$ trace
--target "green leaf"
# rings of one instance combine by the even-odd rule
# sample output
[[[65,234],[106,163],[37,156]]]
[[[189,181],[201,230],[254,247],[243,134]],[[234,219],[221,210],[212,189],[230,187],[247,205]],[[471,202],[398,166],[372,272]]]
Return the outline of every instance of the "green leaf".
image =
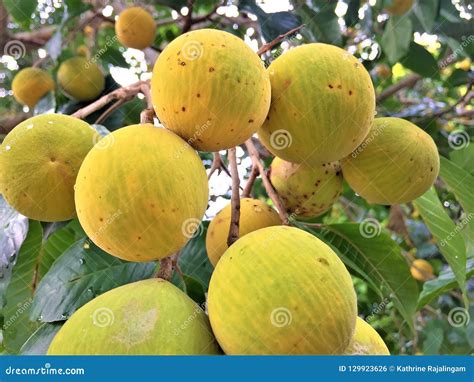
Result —
[[[32,334],[24,344],[21,349],[20,354],[23,355],[46,355],[48,349],[51,342],[61,327],[63,323],[44,323]]]
[[[410,273],[408,265],[401,253],[401,249],[387,234],[380,232],[372,237],[365,237],[361,234],[364,232],[363,224],[344,223],[327,225],[318,233],[312,230],[308,230],[333,247],[347,266],[353,269],[358,273],[362,270],[362,276],[372,285],[374,284],[381,287],[382,293],[388,293],[394,304],[413,331],[413,318],[415,313],[418,296],[418,287]]]
[[[382,36],[382,47],[390,63],[394,64],[408,53],[412,39],[412,24],[410,18],[401,16],[399,17],[389,17]]]
[[[361,0],[350,0],[349,2],[347,11],[344,17],[344,20],[347,27],[353,27],[357,24],[359,20],[359,16],[358,14],[361,4]]]
[[[139,263],[127,262],[110,255],[100,249],[87,239],[81,239],[74,244],[62,255],[57,259],[39,284],[33,302],[30,315],[33,320],[40,320],[44,322],[64,321],[79,308],[97,296],[109,290],[125,284],[151,277],[156,267],[154,262]]]
[[[54,92],[49,92],[42,98],[41,98],[34,108],[33,113],[35,115],[39,115],[43,114],[54,113],[55,112],[56,104],[56,100]]]
[[[443,255],[453,271],[457,281],[464,294],[465,290],[466,270],[466,247],[462,236],[457,234],[457,229],[454,223],[446,213],[433,187],[423,195],[415,200],[413,203],[420,213],[425,223],[428,227],[439,246],[440,251]]]
[[[474,163],[474,144],[469,144],[465,147],[454,150],[449,153],[451,161],[466,171],[470,173],[470,175],[474,176],[474,166],[471,165]]]
[[[444,340],[444,330],[440,325],[438,321],[431,321],[427,326],[424,332],[425,336],[423,343],[423,353],[426,355],[432,355],[439,354],[442,345]]]
[[[427,33],[431,33],[432,29],[435,24],[435,21],[438,15],[439,5],[439,0],[419,0],[414,4],[413,10],[415,14],[421,23],[423,27]]]
[[[430,52],[429,52],[422,46],[412,41],[410,44],[408,53],[401,61],[402,65],[407,68],[425,77],[435,78],[439,76],[439,70],[437,62]]]
[[[451,269],[447,269],[439,274],[439,276],[435,279],[424,282],[423,288],[418,301],[418,310],[424,306],[428,304],[433,300],[441,295],[446,293],[451,290],[458,287],[458,284],[455,276]],[[474,259],[467,259],[467,267],[466,280],[474,276]]]
[[[445,82],[445,86],[450,87],[456,87],[468,83],[470,79],[469,74],[470,73],[461,69],[457,68],[451,74],[446,80]]]
[[[337,45],[341,45],[341,31],[335,11],[336,4],[331,4],[327,3],[316,10],[310,7],[303,1],[298,1],[295,7],[295,11],[302,19],[302,21],[305,25],[301,33],[305,34],[308,29],[311,35],[311,40],[315,40],[319,42],[328,43]]]
[[[197,303],[201,306],[206,303],[206,299],[205,292],[203,286],[200,281],[197,280],[192,277],[183,274],[183,280],[185,284],[186,290],[187,295],[190,297]]]
[[[37,0],[3,0],[3,3],[7,11],[13,19],[24,26],[28,27],[31,21],[31,17],[37,6]]]
[[[36,285],[36,274],[41,255],[41,246],[43,234],[40,222],[30,220],[28,234],[19,252],[17,262],[14,268],[11,280],[6,292],[6,306],[2,309],[2,313],[4,320],[3,333],[4,345],[8,352],[17,354],[23,344],[36,329],[39,323],[29,321],[29,313],[32,305],[33,297]]]

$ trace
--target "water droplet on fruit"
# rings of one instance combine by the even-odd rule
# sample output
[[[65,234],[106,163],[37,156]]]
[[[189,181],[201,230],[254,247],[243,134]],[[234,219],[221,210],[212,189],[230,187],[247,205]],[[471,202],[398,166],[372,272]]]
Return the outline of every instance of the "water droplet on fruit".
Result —
[[[32,129],[34,125],[33,124],[29,124],[26,128],[28,129]]]
[[[11,146],[9,145],[8,144],[5,148],[6,151],[10,151],[11,150]]]

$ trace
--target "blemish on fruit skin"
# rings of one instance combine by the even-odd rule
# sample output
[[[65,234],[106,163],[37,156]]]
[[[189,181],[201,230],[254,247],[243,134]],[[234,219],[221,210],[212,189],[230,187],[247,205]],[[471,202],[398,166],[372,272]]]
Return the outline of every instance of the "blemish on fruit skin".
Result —
[[[333,85],[329,84],[328,83],[328,87],[331,89],[333,89]]]
[[[184,107],[183,105],[181,109],[184,113],[186,110],[185,105]]]
[[[215,68],[213,67],[209,67],[209,72],[214,72],[215,70]]]
[[[185,66],[187,64],[184,62],[185,61],[181,62],[180,63],[181,66]]]

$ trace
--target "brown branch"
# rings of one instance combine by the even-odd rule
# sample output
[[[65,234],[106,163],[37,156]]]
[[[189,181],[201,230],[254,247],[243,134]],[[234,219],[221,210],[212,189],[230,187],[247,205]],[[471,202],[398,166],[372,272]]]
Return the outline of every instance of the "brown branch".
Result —
[[[140,114],[140,123],[143,124],[154,124],[154,111],[153,109],[145,108]]]
[[[168,281],[172,278],[176,264],[175,258],[177,259],[178,254],[175,254],[168,257],[164,258],[160,260],[160,267],[158,271],[155,276],[156,278],[160,278]]]
[[[220,154],[217,152],[215,152],[213,156],[213,160],[210,169],[210,171],[208,175],[208,180],[209,180],[215,171],[219,171],[222,167],[222,160]]]
[[[95,122],[95,124],[100,124],[104,121],[116,110],[122,106],[125,102],[125,100],[121,99],[119,99],[114,103],[105,111],[99,116]]]
[[[464,95],[460,98],[453,104],[433,114],[432,117],[436,118],[441,116],[452,111],[453,110],[460,104],[464,102],[465,100],[469,100],[471,98],[470,94],[473,87],[474,81],[470,80],[466,91]]]
[[[22,112],[22,113],[0,120],[0,133],[5,134],[9,133],[14,127],[31,116],[31,115]]]
[[[231,208],[231,218],[228,237],[227,240],[227,245],[230,247],[234,242],[238,240],[239,236],[240,207],[240,202],[239,189],[240,183],[237,164],[236,153],[236,149],[235,147],[228,150],[228,155],[229,165],[231,173],[232,179],[232,185]]]
[[[245,142],[248,152],[252,161],[253,165],[257,167],[259,171],[264,186],[268,195],[273,202],[284,225],[288,225],[289,223],[288,215],[278,195],[272,185],[266,173],[263,165],[260,160],[260,156],[256,148],[251,139],[250,139]]]
[[[259,171],[257,167],[253,165],[252,166],[251,171],[248,179],[244,189],[242,193],[242,198],[245,198],[250,196],[252,189],[254,183],[259,173]]]
[[[377,102],[381,102],[405,88],[409,88],[414,86],[422,77],[417,74],[413,74],[406,77],[397,83],[390,86],[377,96],[376,99]]]
[[[188,0],[187,3],[188,13],[184,18],[184,24],[182,30],[182,32],[183,34],[187,32],[191,29],[192,23],[192,14],[195,0]]]
[[[258,55],[261,55],[266,52],[273,48],[275,45],[279,43],[287,37],[297,32],[302,29],[305,25],[303,24],[299,26],[288,31],[283,34],[280,35],[276,38],[268,43],[265,44],[261,46],[257,52]]]

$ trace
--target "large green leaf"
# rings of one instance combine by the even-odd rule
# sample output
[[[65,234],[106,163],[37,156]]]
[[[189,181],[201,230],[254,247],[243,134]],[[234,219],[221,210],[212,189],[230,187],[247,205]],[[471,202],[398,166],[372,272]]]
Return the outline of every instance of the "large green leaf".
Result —
[[[38,323],[29,320],[29,314],[32,304],[34,292],[36,287],[38,266],[41,256],[41,247],[43,234],[41,224],[36,221],[30,221],[28,234],[19,252],[17,262],[14,268],[12,276],[6,292],[6,305],[2,310],[2,314],[4,319],[3,334],[3,343],[8,352],[13,353],[18,353],[22,345],[37,328]]]
[[[439,76],[439,70],[437,62],[431,53],[427,51],[424,47],[412,41],[410,44],[408,53],[400,62],[407,68],[425,77],[429,77],[433,78]]]
[[[54,337],[61,327],[63,323],[43,323],[27,340],[22,347],[20,351],[21,355],[44,355],[46,354],[50,344]]]
[[[394,64],[407,54],[412,40],[412,25],[411,20],[407,17],[399,16],[401,17],[390,17],[386,25],[382,37],[382,47],[390,63]]]
[[[25,26],[30,25],[31,17],[37,6],[37,0],[3,0],[3,4],[12,18],[19,23]]]
[[[151,277],[156,267],[155,262],[140,263],[126,262],[110,255],[100,249],[87,239],[80,239],[55,261],[50,269],[39,283],[33,302],[30,315],[32,320],[39,320],[45,322],[52,322],[65,320],[76,310],[95,297],[113,288],[136,281]]]
[[[362,276],[371,284],[379,286],[386,298],[389,293],[389,297],[413,331],[413,318],[415,313],[418,296],[418,286],[410,274],[408,265],[401,253],[400,247],[384,232],[380,232],[372,237],[363,236],[364,230],[361,224],[346,223],[344,224],[333,224],[325,226],[320,232],[308,229],[334,248],[346,265],[350,268],[355,269],[359,275],[363,271]]]
[[[468,144],[464,147],[450,152],[449,157],[450,155],[450,160],[473,176],[474,176],[474,166],[471,164],[474,163],[474,144]]]
[[[466,268],[466,249],[463,237],[457,234],[458,230],[454,223],[446,213],[433,187],[424,194],[413,202],[416,207],[419,211],[426,225],[427,225],[438,244],[440,251],[443,255],[453,271],[457,281],[462,291],[465,292]]]
[[[434,25],[435,25],[435,21],[438,15],[439,5],[439,0],[418,0],[413,8],[414,13],[421,23],[423,27],[427,33],[431,33]]]
[[[298,1],[295,5],[295,12],[301,17],[305,27],[302,32],[303,34],[308,30],[311,34],[311,40],[315,40],[319,42],[328,43],[337,45],[341,45],[341,32],[337,16],[335,12],[336,3],[329,3],[327,2],[314,9],[307,5],[305,1]]]

